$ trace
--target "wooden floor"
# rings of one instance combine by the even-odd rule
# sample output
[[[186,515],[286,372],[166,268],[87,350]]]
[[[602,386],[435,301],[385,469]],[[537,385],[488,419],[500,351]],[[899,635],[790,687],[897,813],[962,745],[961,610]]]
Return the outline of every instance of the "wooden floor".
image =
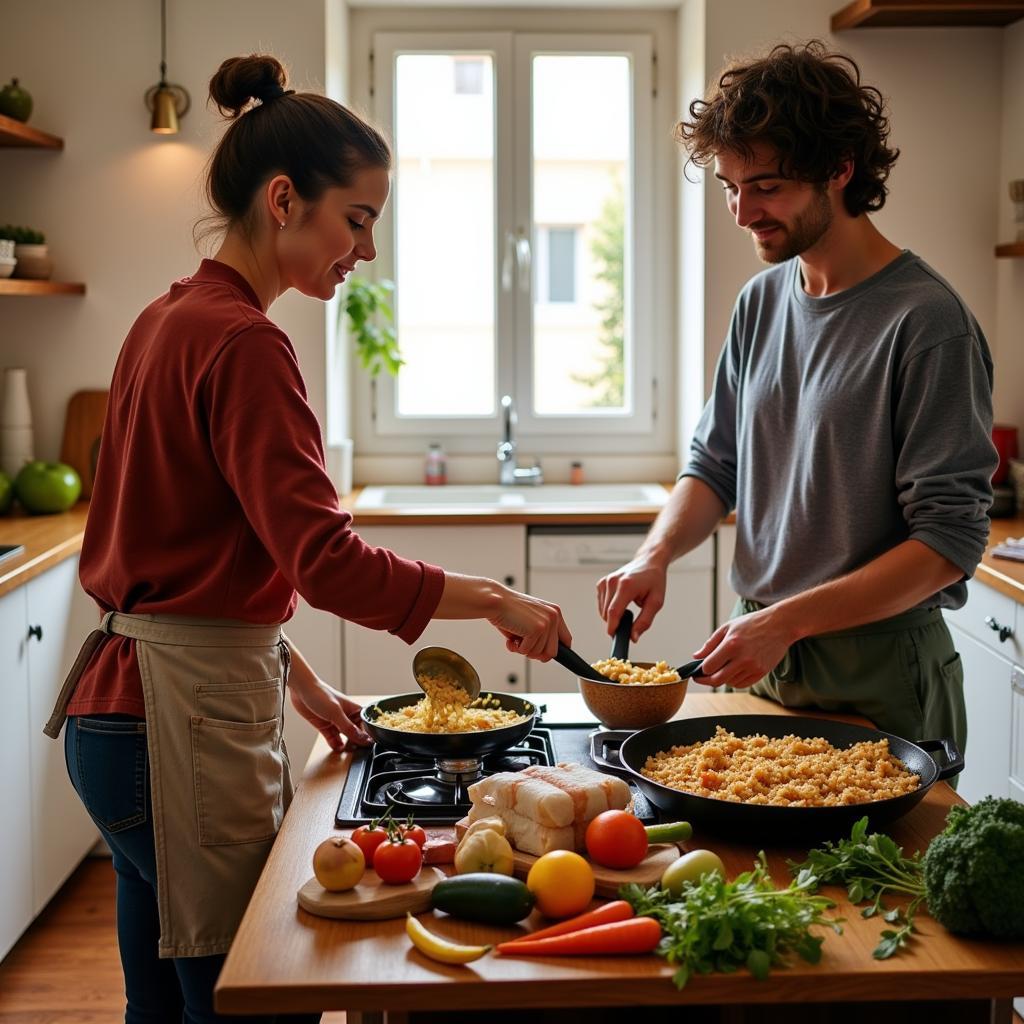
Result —
[[[114,875],[109,858],[98,857],[85,860],[0,965],[0,1024],[117,1024],[125,1019],[123,987],[115,930]],[[321,1024],[344,1024],[345,1013],[325,1013]]]

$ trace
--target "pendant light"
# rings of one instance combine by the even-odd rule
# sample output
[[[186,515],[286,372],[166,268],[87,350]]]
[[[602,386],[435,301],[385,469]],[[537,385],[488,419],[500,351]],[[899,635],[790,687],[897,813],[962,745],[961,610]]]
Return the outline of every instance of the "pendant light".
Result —
[[[166,0],[161,0],[161,49],[160,82],[146,91],[145,98],[146,107],[152,112],[150,129],[153,133],[165,135],[176,134],[179,130],[179,119],[186,114],[190,106],[190,96],[183,86],[166,82]]]

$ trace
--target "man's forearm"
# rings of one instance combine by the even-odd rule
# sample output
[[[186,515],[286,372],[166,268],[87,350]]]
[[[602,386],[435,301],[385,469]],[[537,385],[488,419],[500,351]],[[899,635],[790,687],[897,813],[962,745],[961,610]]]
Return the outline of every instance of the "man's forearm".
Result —
[[[666,568],[673,561],[697,547],[712,533],[727,511],[722,501],[710,487],[698,478],[687,476],[678,481],[639,550],[637,554],[653,560]]]
[[[963,577],[963,571],[933,549],[916,540],[907,540],[851,573],[779,602],[771,607],[771,613],[789,635],[790,644],[805,637],[836,631],[887,618],[907,610]]]

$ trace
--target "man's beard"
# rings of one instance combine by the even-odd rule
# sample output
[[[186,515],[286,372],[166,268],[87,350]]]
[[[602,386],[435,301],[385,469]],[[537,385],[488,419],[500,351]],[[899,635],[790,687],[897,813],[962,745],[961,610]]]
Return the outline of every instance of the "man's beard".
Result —
[[[796,217],[791,226],[779,223],[772,225],[781,228],[781,240],[775,243],[773,238],[767,246],[754,238],[757,256],[764,262],[771,264],[782,263],[805,252],[819,241],[831,226],[833,219],[832,209],[826,191],[816,189],[813,201],[808,209]]]

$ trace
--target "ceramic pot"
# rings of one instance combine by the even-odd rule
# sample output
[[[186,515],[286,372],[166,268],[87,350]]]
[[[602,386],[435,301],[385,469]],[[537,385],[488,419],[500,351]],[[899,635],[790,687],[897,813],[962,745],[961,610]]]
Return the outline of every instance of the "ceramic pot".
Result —
[[[53,271],[53,264],[48,252],[48,244],[20,244],[15,246],[14,254],[17,260],[15,268],[15,276],[24,279],[48,280],[51,276]]]

